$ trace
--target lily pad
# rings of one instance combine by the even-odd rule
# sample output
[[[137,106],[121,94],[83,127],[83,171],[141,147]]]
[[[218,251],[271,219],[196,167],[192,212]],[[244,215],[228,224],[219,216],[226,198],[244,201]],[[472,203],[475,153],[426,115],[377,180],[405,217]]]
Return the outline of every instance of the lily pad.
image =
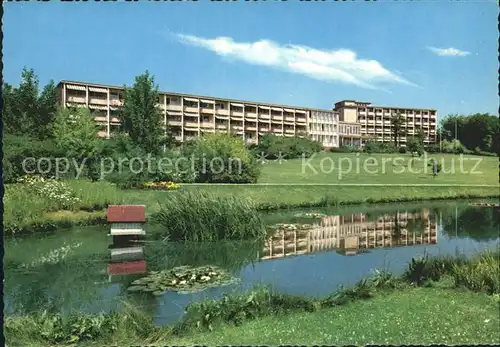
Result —
[[[127,291],[131,292],[135,292],[142,291],[144,288],[144,286],[137,285],[133,285],[129,287],[128,286]]]
[[[129,292],[151,292],[154,296],[162,295],[165,291],[169,290],[186,293],[198,292],[211,287],[215,287],[234,283],[235,279],[228,273],[222,269],[212,266],[203,266],[194,268],[189,266],[182,266],[169,270],[150,272],[147,276],[134,281]]]

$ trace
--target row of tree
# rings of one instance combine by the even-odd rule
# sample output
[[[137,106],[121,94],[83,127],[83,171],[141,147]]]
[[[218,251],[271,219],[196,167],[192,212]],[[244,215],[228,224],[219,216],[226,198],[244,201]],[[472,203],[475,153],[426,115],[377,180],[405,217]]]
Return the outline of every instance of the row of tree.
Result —
[[[451,141],[455,139],[459,141],[469,150],[481,151],[495,153],[500,153],[500,124],[499,117],[485,113],[478,113],[467,116],[463,115],[449,115],[441,121],[441,135],[443,140]]]
[[[437,130],[438,136],[438,148],[433,148],[432,151],[446,151],[463,152],[468,150],[478,153],[500,153],[500,124],[498,116],[477,113],[468,116],[462,115],[449,115],[441,120]],[[407,119],[398,113],[391,115],[392,134],[393,138],[394,148],[400,147],[400,137],[407,136],[406,149],[412,152],[422,152],[424,149],[424,142],[426,135],[423,129],[420,127],[414,135],[410,135],[405,132],[405,124]]]

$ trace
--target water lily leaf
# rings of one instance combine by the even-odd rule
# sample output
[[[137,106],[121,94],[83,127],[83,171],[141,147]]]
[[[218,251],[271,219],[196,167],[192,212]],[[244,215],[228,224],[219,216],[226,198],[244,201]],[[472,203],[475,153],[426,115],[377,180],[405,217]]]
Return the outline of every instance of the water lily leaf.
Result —
[[[131,286],[127,288],[127,291],[132,292],[142,291],[144,288],[145,287],[138,285],[134,285],[136,286]]]

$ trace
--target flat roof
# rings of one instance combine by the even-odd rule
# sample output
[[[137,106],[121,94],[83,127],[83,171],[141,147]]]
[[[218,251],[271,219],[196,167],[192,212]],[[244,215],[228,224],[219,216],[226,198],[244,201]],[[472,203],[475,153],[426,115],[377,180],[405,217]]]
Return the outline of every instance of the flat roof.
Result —
[[[353,100],[342,100],[334,104],[337,105],[346,102],[353,102],[357,104],[361,104],[366,105],[366,107],[374,108],[391,109],[395,109],[414,110],[435,111],[437,111],[436,109],[428,108],[418,108],[412,107],[392,106],[385,106],[375,105],[371,103]],[[347,105],[350,106],[352,105]]]
[[[186,97],[200,98],[221,100],[230,102],[239,103],[243,103],[257,106],[258,105],[262,105],[274,107],[292,108],[311,111],[334,112],[334,110],[322,109],[318,109],[309,107],[295,106],[280,104],[276,104],[243,100],[232,99],[228,98],[220,97],[182,93],[171,92],[159,91],[160,94],[165,94]],[[58,88],[63,84],[70,84],[83,85],[87,86],[104,88],[124,90],[124,86],[117,86],[101,84],[97,84],[85,82],[69,80],[61,80],[57,85]]]

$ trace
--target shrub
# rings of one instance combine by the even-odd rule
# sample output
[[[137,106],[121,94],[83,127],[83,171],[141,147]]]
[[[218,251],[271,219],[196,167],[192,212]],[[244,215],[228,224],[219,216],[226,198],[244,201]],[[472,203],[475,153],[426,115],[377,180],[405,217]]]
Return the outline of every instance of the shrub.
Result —
[[[258,288],[250,292],[235,296],[224,295],[222,299],[212,300],[190,304],[186,309],[186,314],[181,324],[176,327],[175,332],[181,333],[191,328],[200,328],[204,330],[212,330],[216,324],[227,323],[239,325],[244,321],[268,315],[296,311],[311,312],[315,310],[316,306],[312,300],[291,295],[272,292],[267,288]]]
[[[398,148],[398,152],[402,154],[405,154],[407,152],[407,148],[403,146],[401,146]]]
[[[45,179],[40,176],[35,175],[33,176],[24,176],[18,179],[18,182],[25,185],[28,190],[35,194],[48,200],[49,205],[47,209],[48,211],[67,210],[72,209],[80,200],[76,196],[72,189],[62,182],[54,179]]]
[[[322,150],[322,145],[320,142],[311,140],[306,138],[278,136],[271,134],[265,134],[259,141],[259,145],[253,148],[254,154],[264,153],[268,159],[278,159],[280,156],[289,159],[299,158],[303,156],[308,157]]]
[[[203,192],[191,192],[174,192],[167,197],[165,202],[160,204],[160,211],[153,215],[152,219],[163,226],[162,235],[173,241],[215,241],[227,239],[253,239],[265,236],[266,232],[265,224],[261,215],[250,201],[234,197],[228,198],[223,198]]]
[[[497,254],[486,253],[468,262],[453,265],[453,275],[456,287],[462,286],[474,291],[483,291],[489,294],[500,294],[500,278],[499,273],[500,261]]]
[[[359,146],[347,145],[343,145],[339,148],[331,148],[330,151],[333,152],[354,153],[356,153],[361,151],[361,149]]]
[[[367,153],[396,153],[398,150],[394,144],[392,143],[383,143],[376,141],[370,140],[365,143],[364,150]]]
[[[56,172],[56,158],[65,156],[52,140],[46,140],[42,141],[25,136],[17,136],[5,134],[3,144],[4,156],[3,161],[4,167],[3,178],[5,183],[14,183],[19,178],[29,173],[33,173],[47,177],[55,176]],[[28,158],[34,158],[37,160],[41,158],[46,158],[48,159],[40,162],[39,168],[34,160],[27,160],[23,169],[23,161]],[[70,176],[75,173],[69,173]]]
[[[458,140],[450,140],[452,141],[443,140],[441,143],[442,152],[445,153],[453,153],[458,154],[463,153],[467,150],[466,149],[462,143]]]
[[[115,334],[124,337],[147,339],[160,329],[154,326],[153,319],[129,304],[125,304],[125,309],[123,313],[93,314],[85,314],[75,313],[66,317],[59,313],[37,312],[22,316],[6,317],[5,324],[5,336],[8,344],[25,345],[74,345],[82,343],[90,343],[104,339],[112,338]]]
[[[419,258],[412,258],[412,259],[407,269],[403,274],[403,278],[409,282],[418,286],[422,286],[426,281],[430,279],[434,281],[439,280],[440,274],[433,265],[434,263],[429,261],[427,254],[423,257]]]
[[[425,150],[429,153],[438,153],[440,152],[440,148],[439,144],[432,144],[434,145],[430,145],[425,148]]]
[[[214,133],[205,135],[197,138],[193,144],[186,146],[182,153],[186,158],[192,160],[197,182],[224,183],[256,183],[260,172],[260,165],[255,157],[246,147],[242,139],[233,135],[224,133]]]

